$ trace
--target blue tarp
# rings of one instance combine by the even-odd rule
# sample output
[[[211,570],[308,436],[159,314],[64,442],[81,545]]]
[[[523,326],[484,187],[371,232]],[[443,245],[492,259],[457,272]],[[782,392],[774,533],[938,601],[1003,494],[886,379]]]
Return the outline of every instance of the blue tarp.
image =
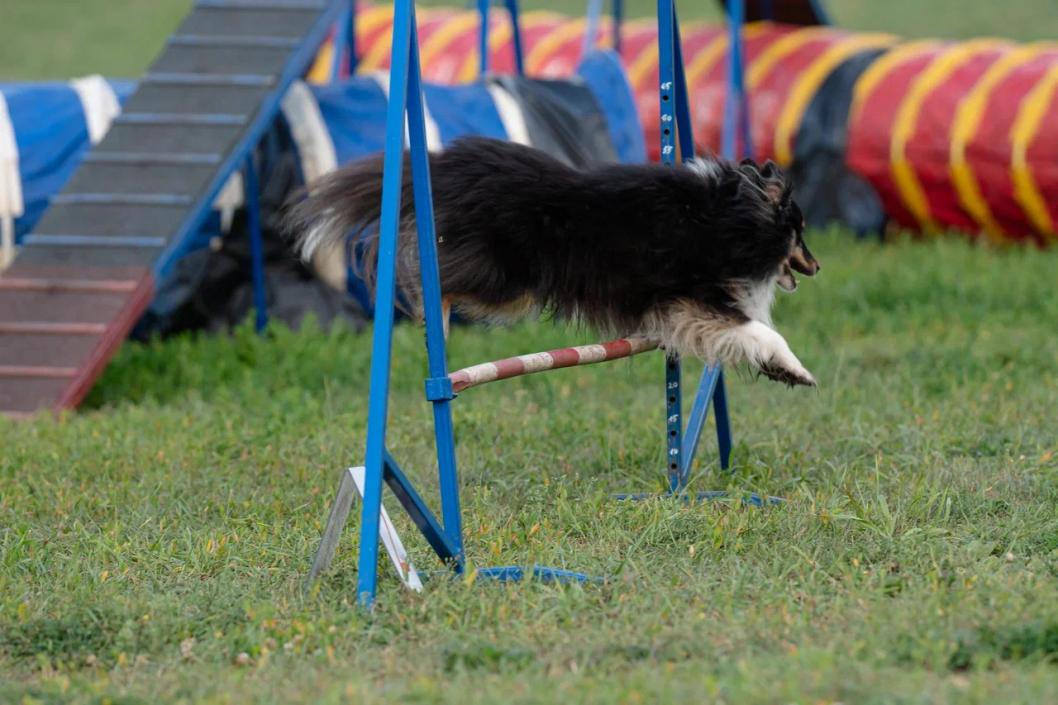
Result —
[[[50,196],[59,191],[76,169],[89,146],[89,132],[81,99],[70,83],[61,82],[0,84],[0,91],[6,104],[10,125],[2,125],[0,129],[12,129],[18,153],[18,170],[21,181],[23,214],[15,220],[16,240],[30,230],[46,209]],[[120,103],[124,103],[135,87],[135,82],[108,80],[109,85]]]

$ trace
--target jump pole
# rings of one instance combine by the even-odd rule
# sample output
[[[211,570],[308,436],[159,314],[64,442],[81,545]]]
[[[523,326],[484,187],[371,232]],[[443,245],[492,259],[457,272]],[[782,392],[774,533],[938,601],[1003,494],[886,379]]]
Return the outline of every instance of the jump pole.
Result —
[[[522,355],[484,363],[461,369],[450,374],[453,391],[458,393],[470,388],[490,382],[557,369],[594,364],[624,358],[657,349],[659,342],[639,337],[630,337],[597,344],[563,348],[542,352]]]

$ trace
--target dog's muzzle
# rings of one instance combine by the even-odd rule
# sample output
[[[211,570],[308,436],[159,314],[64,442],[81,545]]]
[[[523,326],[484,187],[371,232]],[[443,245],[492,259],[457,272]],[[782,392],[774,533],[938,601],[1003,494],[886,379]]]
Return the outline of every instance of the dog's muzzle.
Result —
[[[806,276],[814,276],[821,268],[819,263],[803,245],[797,245],[794,249],[789,259],[789,264],[792,269]]]

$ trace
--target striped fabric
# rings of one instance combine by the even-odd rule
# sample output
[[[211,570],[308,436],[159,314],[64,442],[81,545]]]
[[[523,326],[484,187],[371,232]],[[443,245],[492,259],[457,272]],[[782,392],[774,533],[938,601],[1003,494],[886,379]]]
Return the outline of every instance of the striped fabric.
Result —
[[[628,357],[658,348],[658,341],[640,337],[630,337],[597,344],[585,345],[523,355],[479,364],[453,372],[448,376],[456,393],[481,384],[550,370],[591,364]]]
[[[28,83],[0,83],[0,225],[8,237],[12,231],[16,240],[30,230],[43,213],[52,194],[58,191],[72,174],[90,145],[101,139],[133,88],[131,82],[109,81],[96,75],[67,82]]]

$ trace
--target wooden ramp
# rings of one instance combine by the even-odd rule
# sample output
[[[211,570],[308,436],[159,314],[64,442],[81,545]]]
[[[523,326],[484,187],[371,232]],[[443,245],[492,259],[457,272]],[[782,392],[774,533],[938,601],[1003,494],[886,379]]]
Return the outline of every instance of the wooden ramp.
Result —
[[[75,407],[80,402],[152,300],[155,276],[168,270],[203,224],[223,186],[244,164],[277,114],[281,98],[290,83],[304,75],[344,4],[342,0],[199,0],[132,95],[105,138],[89,154],[30,235],[10,268],[0,274],[0,412],[16,416]]]

